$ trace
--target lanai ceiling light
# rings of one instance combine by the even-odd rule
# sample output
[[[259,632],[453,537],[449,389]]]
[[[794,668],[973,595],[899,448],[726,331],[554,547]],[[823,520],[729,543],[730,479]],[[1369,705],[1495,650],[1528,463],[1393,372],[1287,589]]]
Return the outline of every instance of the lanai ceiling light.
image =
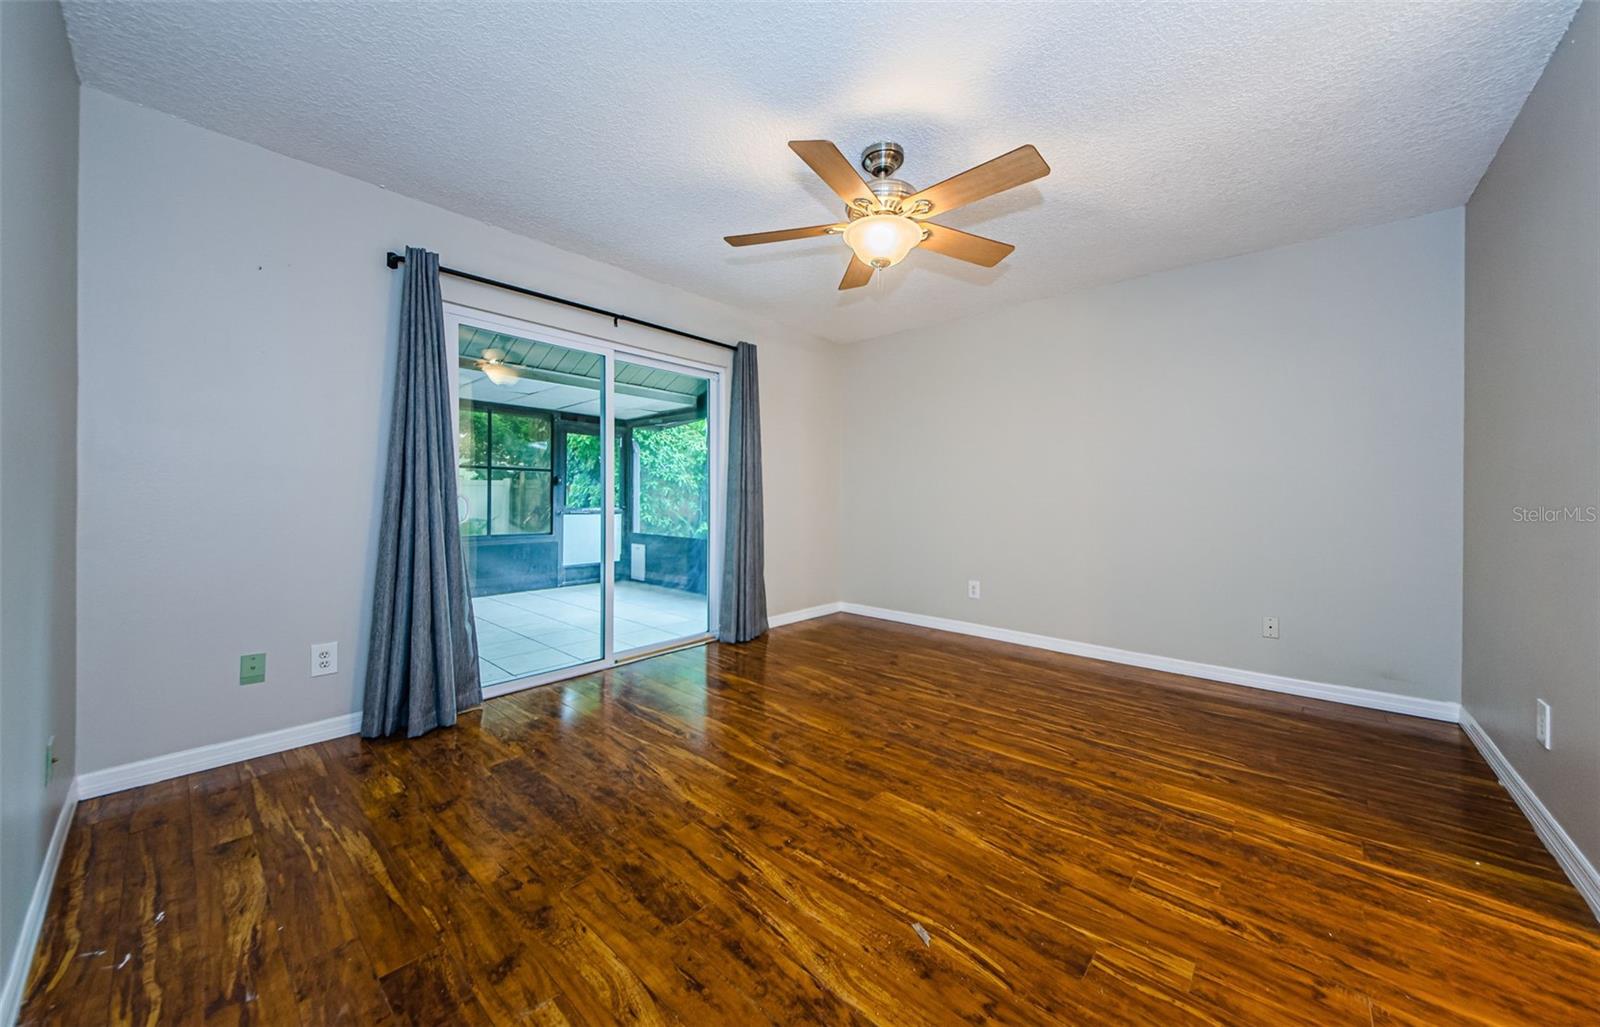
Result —
[[[927,219],[1042,177],[1051,171],[1034,146],[1026,145],[918,192],[905,182],[892,177],[904,160],[904,149],[897,143],[875,143],[862,152],[860,166],[872,177],[865,181],[834,144],[825,140],[790,141],[789,145],[845,203],[846,220],[840,223],[724,237],[731,246],[746,246],[828,235],[841,235],[853,255],[838,289],[853,289],[869,283],[874,272],[896,265],[918,246],[984,267],[993,267],[1013,251],[1014,246],[939,225]]]

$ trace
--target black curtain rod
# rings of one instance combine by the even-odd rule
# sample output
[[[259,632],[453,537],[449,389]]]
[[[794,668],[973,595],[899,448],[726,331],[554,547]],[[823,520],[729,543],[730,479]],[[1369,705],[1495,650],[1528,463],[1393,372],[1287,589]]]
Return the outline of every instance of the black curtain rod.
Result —
[[[611,318],[614,323],[625,322],[732,350],[737,349],[734,345],[605,309],[544,293],[524,287],[452,268],[440,266],[440,273],[574,308]],[[405,257],[392,251],[387,253],[386,262],[389,269],[397,269],[405,262]]]

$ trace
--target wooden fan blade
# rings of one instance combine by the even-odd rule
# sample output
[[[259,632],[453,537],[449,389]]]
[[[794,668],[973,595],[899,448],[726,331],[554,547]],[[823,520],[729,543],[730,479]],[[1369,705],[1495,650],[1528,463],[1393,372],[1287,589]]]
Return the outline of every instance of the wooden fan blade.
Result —
[[[1034,146],[1026,145],[914,194],[902,203],[902,208],[908,208],[921,200],[932,205],[928,215],[945,213],[965,205],[1045,176],[1051,171]]]
[[[768,232],[726,236],[725,241],[735,247],[769,243],[821,236],[834,231],[841,231],[847,226],[840,224],[830,224]]]
[[[832,142],[825,140],[789,141],[790,148],[848,205],[857,200],[863,200],[870,204],[876,204],[876,198],[853,165]]]
[[[871,280],[874,270],[872,266],[862,261],[852,254],[852,258],[838,287],[840,291],[865,286]]]
[[[995,266],[1016,248],[1012,245],[928,222],[923,222],[922,226],[929,235],[919,244],[920,248],[930,250],[964,261],[987,267]]]

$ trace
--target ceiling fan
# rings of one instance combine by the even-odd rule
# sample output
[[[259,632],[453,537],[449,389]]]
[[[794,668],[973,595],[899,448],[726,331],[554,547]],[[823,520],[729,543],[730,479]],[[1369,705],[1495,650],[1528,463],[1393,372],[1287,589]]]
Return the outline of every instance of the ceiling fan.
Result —
[[[501,350],[490,348],[482,351],[476,367],[495,385],[506,386],[520,379],[521,375],[513,368],[505,362],[505,355]]]
[[[724,237],[731,246],[744,246],[839,234],[854,253],[838,289],[843,290],[867,285],[875,271],[895,265],[917,246],[990,268],[1014,251],[1014,246],[932,223],[929,218],[1045,176],[1051,171],[1034,146],[1028,144],[920,191],[893,176],[904,160],[904,148],[893,142],[874,143],[861,153],[860,164],[872,178],[865,181],[833,143],[825,140],[790,141],[789,146],[845,203],[846,220],[839,223]]]

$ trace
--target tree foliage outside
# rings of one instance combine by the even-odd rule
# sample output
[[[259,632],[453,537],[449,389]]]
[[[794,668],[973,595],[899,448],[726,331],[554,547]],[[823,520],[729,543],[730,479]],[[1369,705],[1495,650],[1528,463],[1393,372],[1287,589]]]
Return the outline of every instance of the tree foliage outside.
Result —
[[[464,514],[463,533],[550,532],[549,475],[550,463],[553,427],[549,413],[487,410],[463,402],[459,428],[461,491],[479,516],[483,505],[493,502],[491,482],[501,485],[492,518]],[[630,433],[637,456],[637,530],[643,533],[701,539],[708,535],[709,453],[705,419],[666,426],[633,428]],[[564,477],[566,510],[600,509],[601,501],[600,436],[572,431],[567,432]],[[624,509],[622,432],[616,438],[614,508]]]
[[[461,406],[458,434],[458,448],[461,466],[549,470],[552,427],[550,415],[540,412],[521,413],[502,410],[490,411],[465,402]]]
[[[488,410],[466,401],[461,404],[458,429],[458,504],[462,535],[550,533],[552,524],[550,495],[552,423],[549,413]]]
[[[645,533],[704,539],[708,532],[706,493],[709,471],[706,421],[701,420],[659,428],[635,428],[631,433],[638,456],[638,531]],[[571,433],[566,436],[566,509],[597,509],[600,505],[599,436]],[[623,509],[621,433],[616,442],[615,508]]]
[[[467,403],[462,403],[459,418],[458,443],[459,462],[462,467],[487,466],[488,422],[488,411],[474,407]]]
[[[598,509],[601,504],[601,469],[599,461],[600,436],[568,432],[566,438],[565,505],[567,509]],[[618,470],[614,480],[614,506],[619,510],[622,506],[622,485],[620,469],[621,440],[619,435],[615,442]]]
[[[708,451],[706,422],[702,419],[660,428],[636,428],[632,434],[639,461],[638,497],[640,505],[638,523],[640,532],[703,539],[709,532],[706,500],[708,480]]]
[[[494,467],[549,470],[551,466],[552,423],[548,414],[528,414],[512,413],[496,410],[490,421],[490,465]]]

